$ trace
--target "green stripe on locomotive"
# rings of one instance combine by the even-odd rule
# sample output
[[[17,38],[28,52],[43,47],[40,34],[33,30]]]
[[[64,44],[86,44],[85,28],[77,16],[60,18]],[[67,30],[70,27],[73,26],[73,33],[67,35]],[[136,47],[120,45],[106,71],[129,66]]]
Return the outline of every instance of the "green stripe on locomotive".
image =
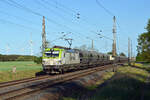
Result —
[[[62,53],[64,50],[65,49],[55,48],[46,48],[43,54],[43,57],[41,58],[46,59],[60,59],[62,57]],[[55,57],[50,57],[46,56],[46,52],[50,52],[51,50],[55,52],[55,51],[59,51],[59,56]]]

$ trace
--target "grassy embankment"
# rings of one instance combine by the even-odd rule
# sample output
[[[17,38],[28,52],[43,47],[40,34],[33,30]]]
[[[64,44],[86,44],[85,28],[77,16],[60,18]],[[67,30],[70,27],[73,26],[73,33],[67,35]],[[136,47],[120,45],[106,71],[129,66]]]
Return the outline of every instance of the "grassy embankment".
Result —
[[[133,67],[125,66],[126,67],[121,67],[116,70],[118,71],[114,73],[112,72],[107,72],[103,75],[101,80],[100,80],[94,85],[90,86],[86,86],[86,88],[90,91],[96,90],[94,91],[94,95],[90,96],[90,98],[89,99],[87,94],[87,100],[150,100],[150,84],[148,79],[150,75],[150,65],[146,64],[144,65],[140,64],[136,64],[137,68]],[[64,97],[64,99],[62,100],[75,100],[78,98],[70,97]],[[101,86],[105,81],[105,84],[102,88]],[[84,97],[86,94],[83,93]],[[76,95],[80,95],[82,94],[78,94]]]
[[[41,71],[42,69],[41,65],[38,65],[33,62],[27,61],[14,61],[12,62],[0,62],[0,82],[5,82],[15,80],[26,78],[33,77],[35,76],[35,73]],[[16,73],[13,73],[12,71],[13,67],[16,67]]]

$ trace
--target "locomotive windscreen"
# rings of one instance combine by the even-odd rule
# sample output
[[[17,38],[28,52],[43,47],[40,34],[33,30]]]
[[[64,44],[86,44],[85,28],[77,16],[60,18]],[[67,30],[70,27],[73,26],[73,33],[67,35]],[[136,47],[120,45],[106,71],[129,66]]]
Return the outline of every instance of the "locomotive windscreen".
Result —
[[[59,51],[48,51],[50,52],[45,52],[45,56],[48,57],[59,57]]]

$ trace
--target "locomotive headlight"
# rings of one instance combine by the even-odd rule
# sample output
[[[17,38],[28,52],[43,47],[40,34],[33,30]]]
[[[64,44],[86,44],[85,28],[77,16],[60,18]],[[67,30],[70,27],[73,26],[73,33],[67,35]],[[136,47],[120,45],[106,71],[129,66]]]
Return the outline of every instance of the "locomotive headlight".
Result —
[[[42,62],[42,64],[46,65],[48,61],[45,59],[43,59]]]

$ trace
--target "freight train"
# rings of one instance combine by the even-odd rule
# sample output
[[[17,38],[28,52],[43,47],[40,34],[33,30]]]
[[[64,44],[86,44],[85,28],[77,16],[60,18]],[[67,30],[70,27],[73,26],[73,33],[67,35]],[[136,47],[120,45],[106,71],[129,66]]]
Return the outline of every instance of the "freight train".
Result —
[[[49,48],[45,49],[44,53],[43,54],[42,61],[43,71],[47,73],[48,74],[55,72],[63,73],[70,70],[78,70],[85,69],[90,67],[94,67],[102,65],[110,64],[115,63],[128,61],[126,57],[119,56],[113,57],[110,55],[101,53],[94,51],[89,51],[76,49],[72,49],[59,46],[54,46],[53,48]]]

